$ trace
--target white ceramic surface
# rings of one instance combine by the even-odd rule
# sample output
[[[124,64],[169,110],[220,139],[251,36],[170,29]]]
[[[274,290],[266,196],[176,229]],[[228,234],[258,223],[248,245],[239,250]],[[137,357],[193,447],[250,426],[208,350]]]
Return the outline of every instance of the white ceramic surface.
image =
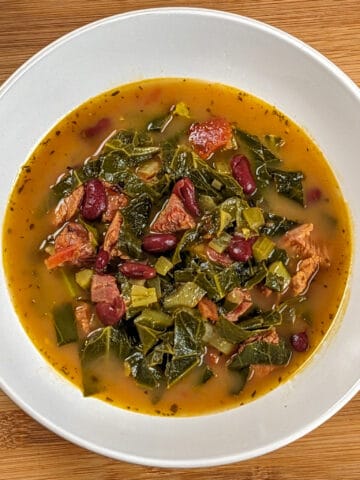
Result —
[[[320,146],[336,173],[352,210],[357,250],[360,200],[358,138],[360,130],[360,91],[339,69],[310,47],[280,31],[250,19],[215,11],[170,8],[134,12],[102,20],[67,35],[40,52],[16,72],[0,89],[0,208],[3,215],[9,193],[20,166],[41,138],[62,116],[90,97],[121,84],[145,78],[171,76],[200,78],[232,85],[248,91],[275,105],[307,130]],[[7,293],[3,270],[1,270],[0,311],[1,346],[0,351],[0,387],[23,409],[48,428],[72,442],[113,458],[150,465],[178,467],[210,466],[251,458],[282,446],[309,432],[336,412],[360,389],[360,310],[357,300],[360,296],[360,266],[357,254],[354,261],[350,301],[345,315],[308,365],[290,381],[269,394],[243,407],[214,415],[189,418],[160,418],[128,412],[91,398],[84,399],[78,390],[52,370],[32,345],[17,319]]]

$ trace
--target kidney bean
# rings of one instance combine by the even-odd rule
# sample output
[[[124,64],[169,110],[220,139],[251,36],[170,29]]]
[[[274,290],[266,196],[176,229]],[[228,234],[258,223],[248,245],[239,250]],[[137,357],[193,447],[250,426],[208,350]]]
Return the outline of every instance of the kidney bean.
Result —
[[[172,234],[163,234],[149,234],[143,238],[142,247],[145,251],[152,253],[160,253],[168,251],[174,249],[178,241],[176,236]]]
[[[256,236],[248,239],[240,236],[234,236],[231,241],[228,247],[228,251],[229,255],[232,259],[237,261],[244,262],[248,261],[253,255],[252,246],[256,240]]]
[[[230,164],[231,168],[233,177],[234,177],[243,189],[244,193],[249,195],[253,194],[256,190],[256,183],[252,174],[249,161],[246,156],[242,155],[237,155],[232,158]]]
[[[119,268],[120,272],[124,274],[125,276],[136,279],[150,279],[156,277],[156,272],[155,268],[151,267],[151,266],[136,262],[128,261],[122,264]]]
[[[85,138],[89,138],[93,137],[101,132],[105,130],[109,127],[111,123],[110,119],[105,117],[105,118],[100,119],[96,124],[81,131],[81,136]]]
[[[100,249],[97,255],[94,268],[97,273],[103,273],[105,270],[109,262],[110,258],[110,256],[108,252],[102,249]]]
[[[98,316],[102,323],[107,326],[109,325],[113,325],[119,322],[119,321],[124,314],[126,309],[125,304],[123,298],[119,296],[120,297],[116,297],[112,303],[101,302],[97,303],[95,308]]]
[[[298,352],[303,352],[307,350],[309,345],[308,337],[306,331],[298,333],[293,334],[290,338],[290,342],[294,350]]]
[[[85,185],[85,191],[83,201],[80,209],[82,214],[85,219],[90,220],[95,220],[106,210],[107,206],[107,201],[106,192],[103,183],[98,179],[90,179]]]
[[[182,201],[186,210],[192,215],[196,217],[200,216],[201,212],[196,199],[195,188],[193,183],[190,178],[186,177],[180,180],[174,185],[173,189],[173,193],[175,193]]]

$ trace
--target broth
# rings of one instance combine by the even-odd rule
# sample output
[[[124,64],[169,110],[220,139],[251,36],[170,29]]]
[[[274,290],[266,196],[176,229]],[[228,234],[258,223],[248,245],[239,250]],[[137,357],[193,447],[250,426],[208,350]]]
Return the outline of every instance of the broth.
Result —
[[[327,248],[331,262],[329,267],[320,269],[306,294],[307,300],[300,307],[302,315],[300,320],[285,322],[277,329],[286,338],[300,331],[306,330],[310,346],[302,353],[294,351],[288,365],[278,367],[263,378],[251,378],[237,396],[228,392],[232,373],[224,366],[228,359],[224,354],[212,368],[214,376],[202,386],[198,384],[199,373],[196,369],[158,398],[154,396],[149,388],[140,387],[122,366],[113,359],[94,365],[94,371],[100,372],[102,390],[97,397],[119,407],[148,414],[172,415],[198,415],[230,408],[243,404],[271,390],[289,378],[310,358],[325,336],[339,311],[348,278],[352,251],[351,229],[348,211],[336,179],[319,149],[304,131],[275,108],[249,94],[230,87],[187,79],[155,79],[119,87],[89,100],[62,119],[43,139],[22,168],[10,197],[3,230],[4,244],[3,258],[11,297],[21,323],[38,350],[58,371],[81,389],[82,377],[77,343],[58,346],[52,313],[54,306],[71,300],[60,269],[48,270],[44,263],[46,255],[40,248],[44,241],[54,230],[51,213],[55,204],[49,200],[49,189],[66,170],[77,167],[97,152],[102,142],[115,130],[129,129],[142,130],[153,119],[163,116],[171,106],[182,102],[190,108],[191,118],[199,122],[218,117],[225,118],[239,128],[262,139],[267,135],[286,140],[277,153],[288,170],[301,170],[306,175],[303,182],[305,195],[312,195],[316,198],[304,208],[268,189],[264,193],[265,200],[273,212],[301,223],[314,223],[316,239]],[[180,118],[168,127],[164,136],[169,138],[186,124],[187,119]],[[84,136],[84,131],[98,125],[103,118],[111,120],[100,133]],[[230,154],[225,151],[218,158],[228,160]]]

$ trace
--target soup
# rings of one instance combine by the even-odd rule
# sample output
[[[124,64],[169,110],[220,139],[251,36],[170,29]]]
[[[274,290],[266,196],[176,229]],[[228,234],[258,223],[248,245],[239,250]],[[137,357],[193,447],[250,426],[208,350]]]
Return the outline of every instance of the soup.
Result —
[[[125,409],[159,415],[197,415],[235,407],[257,398],[287,380],[309,359],[326,334],[341,306],[351,261],[351,231],[348,211],[338,185],[322,154],[306,133],[278,110],[247,93],[226,86],[187,79],[156,79],[119,87],[87,101],[65,117],[47,134],[22,168],[10,198],[4,225],[4,261],[11,298],[24,328],[42,355],[87,396],[91,395]]]

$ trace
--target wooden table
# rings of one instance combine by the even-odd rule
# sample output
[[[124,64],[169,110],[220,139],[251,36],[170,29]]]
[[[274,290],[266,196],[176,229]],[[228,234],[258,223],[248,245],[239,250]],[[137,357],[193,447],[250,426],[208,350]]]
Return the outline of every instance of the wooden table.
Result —
[[[257,459],[217,468],[186,470],[170,470],[144,467],[111,460],[82,449],[58,437],[38,424],[16,406],[0,391],[0,480],[24,479],[31,480],[74,479],[98,480],[133,479],[141,480],[162,479],[211,479],[294,480],[311,478],[317,480],[360,479],[360,393],[334,417],[312,433],[288,446]],[[185,1],[123,0],[0,0],[0,84],[28,58],[50,42],[78,27],[103,17],[136,9],[163,6],[191,6],[215,8],[247,16],[269,23],[294,35],[316,48],[335,63],[360,86],[360,0],[213,0]]]

